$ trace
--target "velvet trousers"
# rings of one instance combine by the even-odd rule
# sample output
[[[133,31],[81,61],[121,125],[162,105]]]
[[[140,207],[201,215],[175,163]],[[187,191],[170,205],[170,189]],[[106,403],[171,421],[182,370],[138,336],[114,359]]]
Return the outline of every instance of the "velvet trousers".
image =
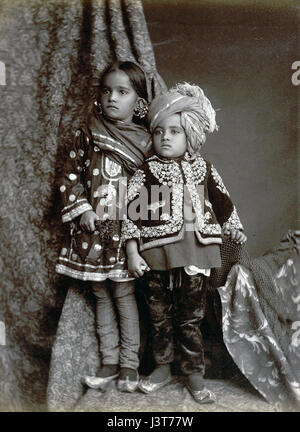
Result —
[[[205,312],[206,295],[205,284],[205,276],[199,274],[191,276],[187,274],[183,268],[177,268],[169,271],[158,271],[152,270],[145,274],[145,296],[151,318],[152,334],[152,345],[154,360],[157,365],[168,364],[174,362],[175,348],[175,344],[178,349],[179,363],[182,375],[199,374],[203,376],[205,371],[203,339],[200,328],[200,323],[204,316]]]

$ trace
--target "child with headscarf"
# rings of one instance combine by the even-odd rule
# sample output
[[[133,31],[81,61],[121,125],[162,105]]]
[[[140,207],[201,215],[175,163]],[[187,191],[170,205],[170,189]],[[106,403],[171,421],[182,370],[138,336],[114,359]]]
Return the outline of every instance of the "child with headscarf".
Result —
[[[100,82],[100,93],[94,111],[75,133],[74,141],[68,153],[63,173],[59,179],[63,205],[62,214],[62,221],[69,224],[70,236],[66,236],[56,268],[56,272],[81,281],[86,289],[90,286],[96,301],[96,319],[101,367],[96,375],[85,376],[85,382],[88,387],[105,391],[113,379],[118,378],[117,387],[120,391],[131,392],[136,389],[139,379],[138,375],[140,338],[139,318],[135,295],[134,277],[128,272],[124,247],[121,241],[121,222],[127,187],[127,180],[144,161],[151,150],[151,138],[143,122],[148,106],[148,100],[146,77],[139,65],[129,61],[116,61],[103,72]]]
[[[221,266],[220,249],[222,235],[228,235],[239,244],[247,241],[235,207],[223,182],[215,167],[200,156],[200,150],[206,139],[206,134],[216,130],[215,112],[210,102],[200,87],[183,82],[165,94],[159,96],[152,101],[149,112],[150,129],[153,139],[154,154],[137,170],[129,182],[127,218],[123,221],[122,236],[126,246],[129,271],[136,277],[145,277],[145,296],[149,311],[152,327],[152,349],[156,367],[151,375],[139,381],[139,389],[145,393],[156,391],[171,381],[171,364],[174,359],[175,340],[181,360],[180,365],[187,389],[198,403],[213,403],[216,399],[214,393],[205,387],[203,379],[205,371],[203,341],[199,324],[204,317],[205,309],[206,289],[205,280],[210,274],[212,268]]]

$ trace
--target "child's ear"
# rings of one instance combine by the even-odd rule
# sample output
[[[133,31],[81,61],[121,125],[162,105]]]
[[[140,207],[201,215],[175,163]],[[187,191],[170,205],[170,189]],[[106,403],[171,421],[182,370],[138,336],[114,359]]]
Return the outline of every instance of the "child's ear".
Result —
[[[96,109],[99,114],[102,114],[102,107],[100,101],[96,100],[94,103]]]
[[[147,101],[143,98],[139,97],[136,102],[136,104],[134,110],[134,115],[135,115],[140,118],[144,118],[147,115],[149,108]]]

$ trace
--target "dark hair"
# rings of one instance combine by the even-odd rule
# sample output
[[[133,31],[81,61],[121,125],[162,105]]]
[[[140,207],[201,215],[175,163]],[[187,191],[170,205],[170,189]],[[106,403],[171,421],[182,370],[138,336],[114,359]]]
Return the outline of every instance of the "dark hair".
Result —
[[[148,102],[148,98],[146,78],[144,73],[142,69],[136,64],[130,61],[116,61],[111,65],[106,68],[102,74],[100,81],[100,92],[103,85],[104,78],[110,73],[120,70],[124,72],[128,77],[132,86],[136,92],[138,96],[144,99]]]

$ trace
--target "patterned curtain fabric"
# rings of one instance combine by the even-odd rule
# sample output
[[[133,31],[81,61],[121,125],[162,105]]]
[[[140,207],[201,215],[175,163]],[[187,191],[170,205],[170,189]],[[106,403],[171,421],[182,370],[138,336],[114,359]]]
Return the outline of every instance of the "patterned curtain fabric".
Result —
[[[83,349],[93,341],[82,339],[80,332],[74,336],[73,331],[77,332],[76,323],[80,321],[88,326],[93,324],[90,299],[81,293],[80,288],[70,288],[66,303],[64,302],[69,283],[56,275],[54,269],[64,232],[60,218],[60,204],[55,182],[57,176],[64,163],[64,148],[72,138],[72,133],[90,110],[96,97],[99,77],[104,67],[114,59],[139,61],[147,75],[150,95],[153,96],[164,88],[164,84],[158,74],[140,0],[13,0],[4,0],[1,5],[0,24],[0,61],[5,65],[5,76],[1,75],[1,111],[0,115],[2,192],[0,197],[1,243],[1,308],[0,312],[1,330],[0,361],[0,409],[13,411],[43,409],[45,402],[51,352],[63,303],[62,323],[66,314],[76,317],[76,322],[71,322],[65,330],[70,330],[69,336],[81,339]],[[66,360],[64,367],[67,375],[70,367]],[[77,353],[72,352],[73,358],[77,361]]]
[[[300,279],[300,231],[290,231],[282,240],[279,245],[264,255],[251,261],[248,267],[240,264],[233,266],[228,275],[225,286],[218,289],[221,297],[223,313],[223,336],[227,349],[242,372],[265,399],[280,410],[294,410],[299,411],[300,407]]]

